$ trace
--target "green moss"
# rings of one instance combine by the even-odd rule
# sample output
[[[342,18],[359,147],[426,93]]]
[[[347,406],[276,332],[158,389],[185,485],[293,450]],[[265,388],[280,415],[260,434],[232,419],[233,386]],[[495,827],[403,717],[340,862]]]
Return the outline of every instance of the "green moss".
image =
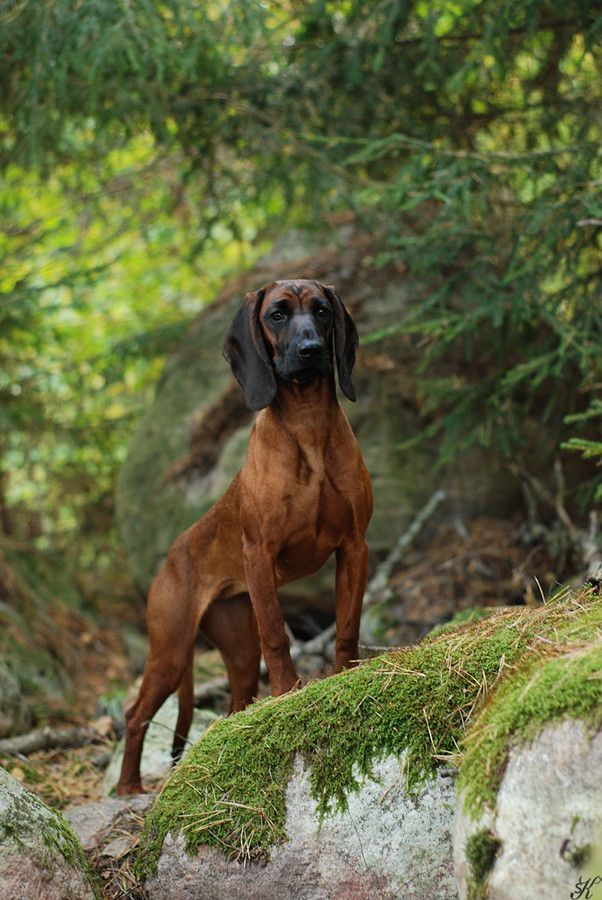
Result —
[[[464,794],[466,810],[476,817],[486,805],[493,806],[504,771],[510,747],[519,740],[525,742],[535,737],[547,723],[567,717],[583,719],[595,730],[602,725],[602,599],[590,591],[579,595],[578,602],[583,602],[584,608],[579,616],[545,629],[521,660],[510,678],[505,678],[478,715],[462,741],[462,757],[458,786]]]
[[[14,779],[0,768],[0,787],[2,791],[4,803],[0,823],[0,844],[6,848],[12,841],[25,852],[33,852],[43,865],[52,868],[57,854],[73,867],[84,875],[96,897],[102,898],[101,881],[89,863],[79,840],[71,826],[58,811],[52,809],[32,794],[20,787]]]
[[[479,621],[495,613],[496,607],[471,607],[456,612],[449,621],[441,623],[433,627],[427,636],[434,637],[463,625]]]
[[[52,819],[45,823],[43,837],[44,845],[51,851],[58,851],[68,864],[84,874],[95,896],[99,900],[103,897],[102,884],[99,875],[95,872],[87,858],[80,842],[71,826],[58,811],[48,808],[52,815]]]
[[[78,868],[89,871],[89,865],[82,847],[75,833],[69,823],[56,810],[49,810],[52,814],[52,822],[48,824],[44,834],[44,842],[50,848],[56,848],[68,863]]]
[[[471,900],[475,900],[485,893],[485,885],[487,877],[492,868],[501,844],[500,840],[488,829],[484,829],[475,833],[468,838],[465,849],[466,857],[470,867],[470,876],[468,882],[468,896]]]
[[[182,830],[190,853],[203,843],[222,848],[232,856],[255,856],[285,837],[285,793],[296,753],[300,754],[310,768],[311,787],[321,815],[345,806],[348,793],[359,786],[358,777],[370,775],[375,761],[390,753],[407,753],[405,774],[409,789],[415,791],[434,771],[440,760],[451,756],[484,685],[493,685],[503,668],[499,659],[512,660],[523,648],[528,636],[516,628],[514,614],[501,614],[495,626],[446,634],[420,645],[368,661],[360,667],[311,684],[299,692],[254,704],[250,709],[213,725],[173,774],[147,818],[140,856],[140,869],[152,872],[167,832]]]
[[[458,746],[471,719],[489,693],[509,673],[520,669],[519,661],[527,651],[560,633],[579,632],[591,618],[592,595],[557,600],[545,608],[504,611],[423,641],[419,646],[394,652],[280,698],[268,698],[245,711],[213,725],[175,771],[147,817],[137,864],[139,876],[153,872],[167,832],[183,832],[187,852],[194,853],[201,844],[218,847],[232,857],[247,858],[264,854],[271,845],[285,839],[285,793],[296,753],[302,757],[310,771],[311,788],[321,816],[345,807],[349,793],[359,788],[361,778],[372,775],[374,763],[389,754],[404,755],[407,788],[415,793],[443,761],[457,759]],[[564,709],[572,704],[577,716],[588,705],[579,692],[565,695]]]

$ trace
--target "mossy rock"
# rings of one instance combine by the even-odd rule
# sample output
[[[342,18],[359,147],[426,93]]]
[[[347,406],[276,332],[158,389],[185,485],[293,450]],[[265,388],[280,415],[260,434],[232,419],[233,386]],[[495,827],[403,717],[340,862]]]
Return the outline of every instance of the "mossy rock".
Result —
[[[233,858],[268,858],[272,848],[287,841],[287,790],[297,759],[304,762],[319,824],[347,809],[350,796],[375,775],[378,763],[392,757],[403,763],[403,785],[409,796],[419,796],[443,764],[459,767],[463,794],[476,811],[497,795],[511,748],[533,739],[552,723],[574,718],[593,733],[602,725],[602,599],[591,589],[557,597],[544,606],[496,612],[482,620],[449,629],[415,647],[396,651],[283,697],[261,701],[245,711],[213,725],[175,771],[148,816],[138,861],[140,875],[154,873],[166,836],[178,836],[190,855],[210,846]]]
[[[71,827],[58,812],[52,810],[24,788],[4,770],[0,767],[0,900],[28,900],[33,897],[43,897],[49,900],[92,900],[101,896],[100,887],[87,861],[80,843]]]
[[[394,331],[409,300],[421,287],[394,268],[376,269],[371,261],[374,250],[366,237],[346,229],[342,245],[326,241],[309,256],[300,255],[292,262],[290,246],[284,255],[275,254],[224,290],[211,306],[202,312],[164,369],[154,401],[134,434],[118,480],[116,499],[120,530],[137,582],[145,591],[175,537],[208,509],[223,492],[243,461],[252,420],[222,355],[223,338],[246,292],[274,279],[300,275],[337,285],[343,300],[357,322],[361,344],[354,376],[358,402],[343,404],[356,432],[373,480],[376,507],[367,538],[375,556],[386,551],[433,491],[434,444],[406,446],[419,432],[421,393],[419,370],[421,354],[409,338]],[[438,515],[508,512],[519,499],[517,483],[484,452],[464,453],[453,467],[440,472],[450,499]],[[332,590],[332,565],[310,580],[287,587],[283,593],[296,596],[325,595]]]
[[[494,800],[474,818],[467,810],[465,792],[459,791],[454,829],[455,867],[461,897],[470,900],[493,900],[510,897],[514,900],[531,900],[536,885],[536,894],[553,900],[579,896],[578,881],[587,880],[594,845],[602,825],[602,731],[593,726],[588,714],[588,719],[566,717],[549,723],[529,739],[524,736],[512,743],[504,761],[503,774],[491,780],[497,786]]]
[[[458,781],[458,807],[455,825],[456,872],[463,897],[473,900],[511,896],[516,900],[531,900],[535,883],[540,894],[552,900],[578,895],[577,882],[585,874],[590,852],[602,823],[602,600],[593,589],[576,595],[586,600],[576,620],[546,626],[511,676],[505,677],[461,740],[462,764]]]

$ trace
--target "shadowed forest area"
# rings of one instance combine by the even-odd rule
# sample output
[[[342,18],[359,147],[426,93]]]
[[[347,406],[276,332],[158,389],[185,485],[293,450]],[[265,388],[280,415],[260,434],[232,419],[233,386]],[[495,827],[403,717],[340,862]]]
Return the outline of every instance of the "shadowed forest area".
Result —
[[[1,766],[55,808],[99,796],[114,744],[123,732],[123,704],[145,661],[145,591],[175,536],[217,500],[243,461],[252,419],[221,355],[222,339],[245,292],[277,278],[304,277],[335,285],[358,326],[357,405],[344,403],[371,472],[375,492],[368,593],[362,631],[363,655],[417,642],[442,622],[470,620],[492,605],[539,608],[559,591],[602,580],[599,510],[602,497],[602,318],[601,13],[597,4],[585,1],[375,0],[254,0],[23,1],[0,3],[0,741],[48,727],[38,747],[0,748]],[[332,569],[282,593],[304,679],[331,671]],[[226,695],[222,664],[212,650],[198,655],[197,704],[222,713]],[[138,896],[118,853],[96,860],[110,897]]]

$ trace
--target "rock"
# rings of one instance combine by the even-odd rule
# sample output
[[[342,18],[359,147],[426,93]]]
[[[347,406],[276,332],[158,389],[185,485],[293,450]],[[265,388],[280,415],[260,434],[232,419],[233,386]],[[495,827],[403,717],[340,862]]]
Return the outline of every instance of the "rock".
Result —
[[[415,797],[409,797],[404,787],[403,761],[390,755],[375,766],[373,778],[363,780],[358,792],[350,795],[347,810],[329,816],[321,823],[310,789],[309,775],[298,758],[287,789],[286,842],[273,848],[268,864],[228,862],[219,850],[202,846],[198,855],[191,858],[185,852],[182,837],[170,837],[165,841],[156,874],[145,884],[149,897],[164,900],[191,900],[202,896],[204,900],[267,900],[286,896],[294,900],[370,900],[376,897],[386,900],[402,897],[407,900],[435,897],[445,900],[458,897],[452,863],[451,827],[453,822],[454,780],[437,775]]]
[[[0,900],[93,900],[101,894],[95,890],[94,880],[86,860],[80,843],[69,825],[59,813],[50,809],[22,786],[4,770],[0,768]]]
[[[121,835],[108,842],[102,849],[102,855],[111,859],[119,860],[130,852],[136,842],[136,837],[133,835]]]
[[[154,795],[149,793],[120,798],[109,798],[96,802],[68,807],[64,812],[65,817],[71,825],[86,851],[99,850],[106,842],[108,837],[112,837],[112,833],[115,828],[120,829],[120,836],[123,837],[124,823],[134,817],[140,819],[152,803]]]
[[[508,900],[569,898],[579,879],[602,817],[602,630],[602,604],[592,588],[569,594],[561,594],[542,607],[502,610],[463,625],[451,625],[420,644],[367,660],[359,666],[277,698],[269,698],[215,724],[188,753],[184,765],[176,768],[148,813],[135,868],[154,898],[264,898],[427,897]],[[464,804],[476,821],[464,816]]]
[[[321,671],[325,666],[325,661],[323,655],[303,654],[296,659],[296,669],[299,674],[313,675]]]
[[[165,777],[170,771],[172,764],[171,750],[178,712],[178,702],[176,694],[167,699],[150,724],[145,738],[141,762],[141,772],[143,779],[155,780]],[[125,742],[120,740],[105,773],[103,781],[103,793],[107,797],[116,786],[120,773]],[[193,718],[188,739],[190,745],[195,742],[218,715],[210,710],[194,710]]]
[[[491,900],[531,900],[535,895],[550,900],[565,900],[574,894],[579,878],[587,879],[587,859],[602,825],[602,731],[591,737],[582,721],[566,720],[559,724],[549,725],[529,745],[512,747],[493,811],[487,808],[475,821],[463,810],[463,796],[459,797],[454,826],[454,850],[455,870],[462,898],[481,897]]]

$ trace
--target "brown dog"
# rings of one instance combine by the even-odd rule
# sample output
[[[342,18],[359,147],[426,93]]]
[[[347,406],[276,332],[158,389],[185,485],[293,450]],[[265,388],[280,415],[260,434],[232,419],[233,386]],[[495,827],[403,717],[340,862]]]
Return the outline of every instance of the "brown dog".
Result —
[[[127,714],[125,755],[117,791],[121,794],[141,792],[140,758],[147,725],[166,698],[178,689],[179,713],[173,745],[174,760],[181,755],[193,713],[193,651],[198,628],[221,652],[228,672],[232,711],[243,709],[256,696],[261,653],[265,660],[274,696],[291,690],[297,681],[277,594],[277,586],[317,571],[332,553],[336,554],[336,671],[340,671],[357,660],[359,623],[367,571],[366,531],[373,508],[370,479],[352,430],[337,400],[334,379],[333,350],[342,393],[356,400],[350,378],[357,344],[357,330],[334,290],[315,281],[278,281],[247,295],[226,338],[224,354],[243,389],[248,407],[261,411],[252,431],[245,464],[219,502],[174,542],[165,564],[151,585],[147,613],[150,650],[139,695]]]

